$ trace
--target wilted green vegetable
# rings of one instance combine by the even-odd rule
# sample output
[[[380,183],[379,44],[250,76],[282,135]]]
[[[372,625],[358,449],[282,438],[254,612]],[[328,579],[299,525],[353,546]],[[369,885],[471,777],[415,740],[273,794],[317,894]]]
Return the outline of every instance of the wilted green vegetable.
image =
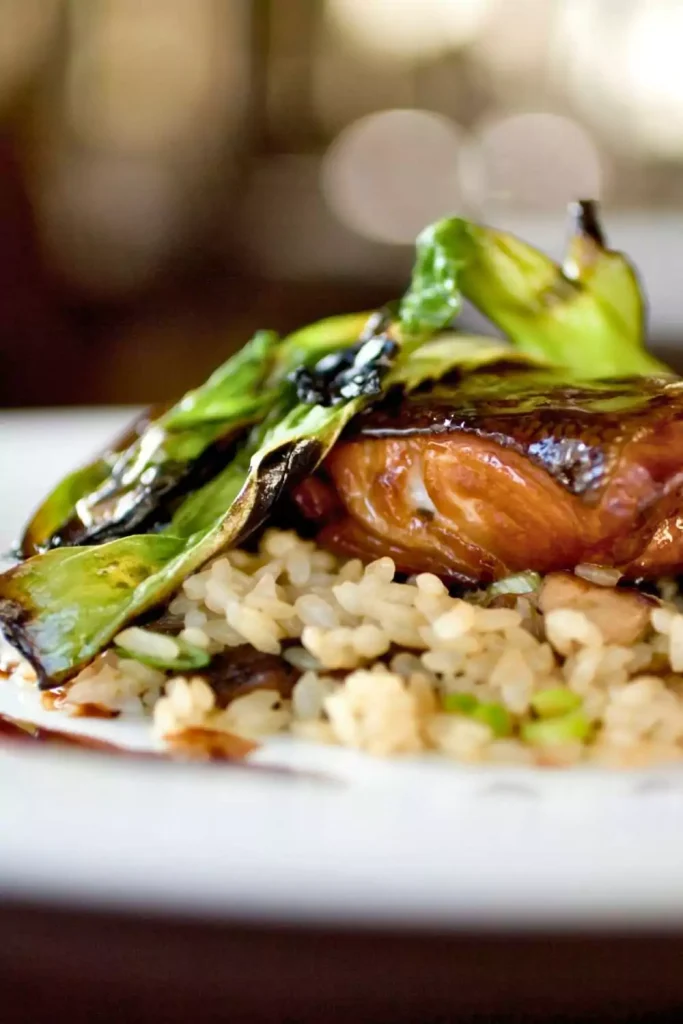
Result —
[[[211,662],[211,656],[207,651],[196,646],[188,643],[180,637],[170,638],[150,630],[127,630],[115,638],[115,648],[122,657],[131,658],[151,667],[166,671],[180,672],[193,670],[205,667]],[[175,650],[174,654],[167,657],[141,649],[139,644],[132,643],[127,640],[127,634],[138,632],[144,634],[153,639],[157,638],[170,643]]]
[[[111,472],[113,461],[111,456],[103,455],[91,463],[72,472],[59,483],[36,511],[27,525],[17,547],[17,554],[26,558],[48,549],[59,530],[73,515],[77,504],[100,487]]]
[[[177,404],[157,418],[114,459],[99,459],[59,485],[43,504],[29,526],[22,546],[43,549],[81,543],[97,543],[133,532],[144,532],[145,526],[152,525],[164,505],[193,475],[195,486],[201,482],[202,458],[221,440],[231,442],[240,430],[263,416],[273,401],[264,384],[271,370],[278,339],[273,332],[262,331],[214,373],[202,387],[190,392]],[[219,451],[214,453],[214,462],[221,459]]]
[[[189,392],[171,408],[152,418],[140,435],[71,474],[55,488],[35,514],[27,528],[20,547],[24,557],[55,547],[99,543],[134,533],[142,533],[171,518],[172,508],[184,494],[194,491],[222,469],[241,430],[261,420],[271,410],[291,369],[355,342],[370,314],[354,314],[329,318],[293,334],[281,343],[274,332],[260,331],[241,350],[219,367],[201,387]]]
[[[120,455],[132,446],[146,429],[164,413],[166,406],[152,408],[142,415],[137,417],[133,423],[90,463],[67,475],[46,498],[36,511],[27,525],[16,552],[19,557],[27,558],[52,546],[55,534],[73,516],[77,503],[97,490],[109,476]]]

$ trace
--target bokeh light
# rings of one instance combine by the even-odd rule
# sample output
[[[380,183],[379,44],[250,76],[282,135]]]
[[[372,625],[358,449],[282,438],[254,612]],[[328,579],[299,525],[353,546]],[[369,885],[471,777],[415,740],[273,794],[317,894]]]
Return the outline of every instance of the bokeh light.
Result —
[[[319,34],[313,56],[311,80],[312,97],[317,120],[332,138],[346,125],[377,110],[414,107],[416,102],[414,76],[406,73],[405,67],[398,62],[382,62],[377,60],[376,55],[364,49],[359,49],[326,27]]]
[[[224,91],[221,76],[215,73],[215,12],[212,0],[165,0],[162,18],[157,2],[139,4],[130,0],[119,0],[116,4],[80,8],[73,28],[79,38],[67,76],[67,116],[71,127],[83,143],[137,152],[154,152],[170,148],[210,130]]]
[[[59,0],[0,0],[0,106],[4,103],[14,90],[26,79],[45,56],[55,29],[59,10]]]
[[[473,205],[484,210],[498,206],[516,207],[531,210],[556,210],[572,199],[579,197],[601,198],[604,192],[605,168],[597,147],[586,130],[574,120],[557,114],[529,112],[500,117],[483,123],[475,132],[475,141],[460,155],[460,171],[462,187],[467,198]]]
[[[70,156],[56,162],[39,198],[43,239],[48,259],[62,277],[102,297],[110,297],[142,287],[151,281],[172,244],[178,225],[178,184],[171,171],[155,162],[144,162],[108,155],[101,158]]]
[[[327,10],[330,18],[346,36],[358,45],[369,50],[398,58],[427,58],[470,43],[482,30],[490,11],[490,0],[327,0]]]
[[[628,146],[629,127],[623,60],[626,32],[633,13],[633,0],[619,0],[618,4],[604,4],[603,0],[585,0],[581,4],[564,1],[559,5],[554,31],[549,38],[550,74],[555,85],[569,96],[574,105],[580,109],[584,117],[614,144],[622,148]]]
[[[457,180],[457,159],[463,140],[462,130],[445,117],[421,110],[387,110],[360,119],[343,131],[327,152],[323,165],[322,186],[328,203],[341,222],[365,237],[393,244],[410,243],[425,223],[458,209],[460,202]]]
[[[508,86],[511,77],[528,77],[530,73],[543,71],[548,58],[548,37],[562,0],[515,0],[511,3],[504,0],[499,1],[480,35],[473,43],[473,56],[489,71],[493,88]]]
[[[649,3],[638,10],[629,25],[625,50],[625,78],[632,100],[636,131],[640,142],[651,152],[667,156],[680,156],[683,152],[683,62],[681,50],[683,42],[683,4],[659,1]]]
[[[680,52],[683,35],[683,6],[679,0],[621,0],[617,5],[592,0],[580,4],[564,2],[552,46],[554,76],[557,84],[569,93],[587,121],[595,126],[617,152],[636,158],[649,155],[662,159],[680,158],[683,154],[683,63]]]

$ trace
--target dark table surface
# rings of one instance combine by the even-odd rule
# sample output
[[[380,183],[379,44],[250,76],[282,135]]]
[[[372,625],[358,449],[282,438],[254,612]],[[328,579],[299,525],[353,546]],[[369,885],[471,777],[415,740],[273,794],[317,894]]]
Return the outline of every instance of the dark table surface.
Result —
[[[257,1024],[282,1021],[322,1024],[342,1022],[537,1021],[665,1021],[683,1020],[683,934],[653,935],[501,935],[299,929],[282,925],[256,926],[233,921],[215,923],[96,912],[7,902],[0,909],[0,1019],[4,1024],[54,1022],[182,1022],[224,1020]]]

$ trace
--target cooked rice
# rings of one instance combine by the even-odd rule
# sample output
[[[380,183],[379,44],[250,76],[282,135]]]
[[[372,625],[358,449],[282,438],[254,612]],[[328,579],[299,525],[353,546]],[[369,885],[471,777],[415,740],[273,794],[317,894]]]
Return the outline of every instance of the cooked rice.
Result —
[[[202,673],[167,680],[164,673],[107,650],[66,689],[61,707],[95,703],[118,709],[142,705],[152,710],[154,732],[161,737],[196,727],[235,733],[250,739],[283,731],[320,742],[337,743],[382,756],[436,752],[458,761],[562,765],[588,761],[621,767],[682,758],[683,752],[683,616],[669,587],[666,602],[652,602],[635,641],[618,642],[618,616],[606,616],[600,600],[622,600],[615,572],[585,565],[579,574],[593,586],[588,604],[553,608],[540,617],[532,594],[512,598],[515,606],[491,607],[454,597],[436,576],[423,573],[405,582],[396,582],[393,560],[384,557],[366,566],[356,559],[345,561],[290,532],[271,530],[264,535],[257,553],[229,551],[186,580],[169,609],[184,620],[180,638],[213,654],[247,643],[266,654],[280,654],[302,672],[289,701],[273,690],[255,690],[220,708]],[[552,687],[565,687],[578,696],[591,731],[553,744],[523,739],[524,726],[534,718],[533,695]],[[446,709],[445,698],[455,694],[473,696],[480,703],[502,705],[511,723],[510,735],[497,735],[487,719]],[[169,655],[176,641],[131,627],[120,638],[129,653]]]

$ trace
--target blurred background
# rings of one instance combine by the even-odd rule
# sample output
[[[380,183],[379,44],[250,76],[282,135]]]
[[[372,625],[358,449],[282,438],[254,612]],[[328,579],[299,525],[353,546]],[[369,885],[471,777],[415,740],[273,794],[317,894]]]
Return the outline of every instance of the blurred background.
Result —
[[[677,344],[683,336],[683,0],[0,0],[0,405],[135,403],[167,399],[197,382],[259,326],[287,330],[318,316],[376,305],[404,290],[415,233],[429,220],[452,211],[505,225],[555,254],[562,249],[564,203],[577,196],[602,198],[610,243],[628,250],[641,268],[651,300],[651,331],[656,346],[681,366]]]

